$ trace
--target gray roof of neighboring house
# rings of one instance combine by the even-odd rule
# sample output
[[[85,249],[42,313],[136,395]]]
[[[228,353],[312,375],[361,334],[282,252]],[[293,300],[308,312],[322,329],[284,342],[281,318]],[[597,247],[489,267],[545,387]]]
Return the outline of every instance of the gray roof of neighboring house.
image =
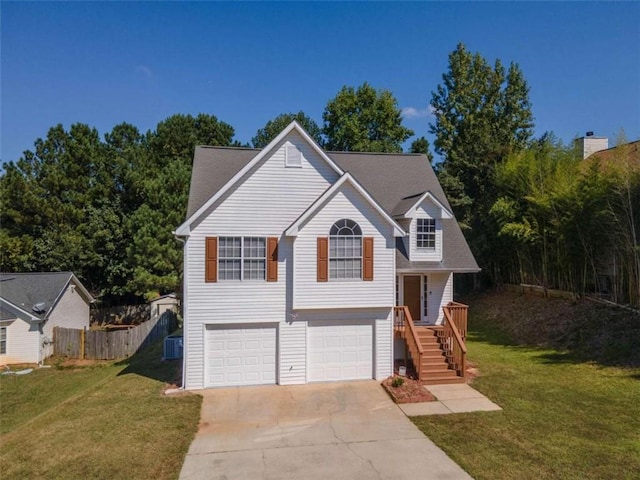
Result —
[[[425,154],[335,152],[329,151],[325,153],[343,170],[351,173],[363,187],[367,190],[383,209],[392,216],[404,212],[418,200],[419,196],[428,191],[451,211],[450,205],[434,172]],[[194,214],[198,209],[259,153],[260,149],[197,146],[195,152],[187,213],[187,218]],[[455,219],[445,220],[443,222],[444,249],[442,262],[409,262],[405,252],[397,250],[397,267],[399,269],[446,269],[462,271],[479,271],[478,266]]]
[[[2,306],[1,304],[0,307],[0,321],[12,320],[16,318],[16,315]]]
[[[84,291],[84,288],[71,272],[40,272],[38,273],[0,273],[0,297],[28,313],[41,319],[46,319],[58,298],[72,278]],[[36,304],[43,304],[38,311],[33,310]],[[85,291],[89,302],[93,301],[92,297]]]

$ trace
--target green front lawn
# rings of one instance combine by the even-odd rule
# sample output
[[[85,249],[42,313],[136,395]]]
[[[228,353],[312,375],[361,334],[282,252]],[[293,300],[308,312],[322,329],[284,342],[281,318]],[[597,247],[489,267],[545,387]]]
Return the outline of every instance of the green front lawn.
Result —
[[[0,376],[0,463],[3,478],[77,478],[108,479],[177,478],[188,448],[197,430],[201,401],[201,396],[186,394],[168,397],[162,394],[163,386],[175,378],[178,362],[161,362],[161,341],[155,346],[125,362],[112,362],[86,367],[39,369],[25,376]]]
[[[420,429],[476,479],[536,479],[640,479],[640,369],[604,367],[592,362],[583,362],[568,354],[554,350],[515,345],[499,330],[472,311],[468,344],[470,360],[478,366],[481,376],[474,381],[473,386],[503,408],[502,412],[481,412],[440,416],[417,417],[412,419]]]

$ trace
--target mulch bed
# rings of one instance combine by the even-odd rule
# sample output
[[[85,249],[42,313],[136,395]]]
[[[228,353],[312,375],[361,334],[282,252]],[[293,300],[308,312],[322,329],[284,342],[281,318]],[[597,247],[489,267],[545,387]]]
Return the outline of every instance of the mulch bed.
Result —
[[[382,383],[382,386],[392,398],[394,402],[400,404],[411,403],[415,403],[435,401],[435,397],[429,392],[417,380],[406,377],[397,377],[403,379],[404,381],[402,385],[397,387],[392,386],[393,379],[397,376],[386,378]]]
[[[394,376],[388,378],[383,381],[381,385],[395,402],[399,404],[435,401],[436,399],[417,379],[417,375],[410,362],[406,370],[406,376],[399,377],[399,367],[404,365],[404,361],[400,360],[396,360],[394,366]],[[467,359],[466,378],[466,383],[471,383],[479,374],[477,366],[472,362]],[[399,387],[392,387],[393,379],[397,377],[403,378],[403,385]]]

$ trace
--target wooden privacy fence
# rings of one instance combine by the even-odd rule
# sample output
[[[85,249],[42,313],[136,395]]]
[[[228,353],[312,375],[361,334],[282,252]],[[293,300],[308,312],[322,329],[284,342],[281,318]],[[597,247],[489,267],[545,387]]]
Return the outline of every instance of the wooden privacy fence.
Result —
[[[132,324],[135,325],[141,324],[151,317],[151,309],[149,304],[144,304],[140,305],[133,305],[109,307],[94,309],[92,308],[90,312],[90,320],[91,324],[97,324],[101,325],[114,324],[119,325],[123,324],[128,325]]]
[[[152,343],[174,331],[177,326],[177,318],[175,312],[167,311],[160,316],[134,327],[123,330],[107,331],[72,329],[54,327],[54,355],[66,356],[70,358],[83,359],[110,360],[128,357],[147,347]]]

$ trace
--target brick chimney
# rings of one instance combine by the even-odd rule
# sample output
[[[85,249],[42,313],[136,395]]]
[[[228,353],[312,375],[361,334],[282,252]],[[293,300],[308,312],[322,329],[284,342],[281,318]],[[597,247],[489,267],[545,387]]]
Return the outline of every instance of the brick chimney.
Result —
[[[600,137],[594,136],[594,132],[590,131],[585,134],[586,135],[575,140],[576,144],[581,151],[583,155],[583,159],[585,159],[594,153],[600,151],[608,149],[608,137]]]

